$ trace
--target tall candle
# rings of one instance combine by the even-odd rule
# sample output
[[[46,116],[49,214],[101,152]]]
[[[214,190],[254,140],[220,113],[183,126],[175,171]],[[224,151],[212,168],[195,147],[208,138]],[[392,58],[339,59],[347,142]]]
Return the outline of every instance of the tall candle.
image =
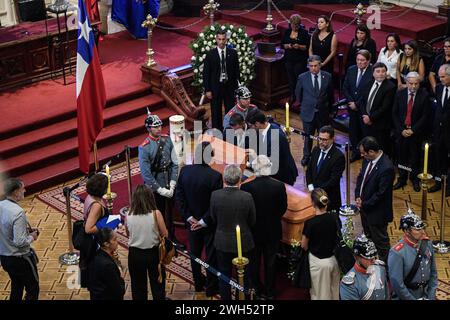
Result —
[[[289,127],[289,104],[290,103],[286,102],[286,123],[285,125],[288,130]]]
[[[107,194],[110,195],[111,193],[111,189],[110,172],[109,167],[110,166],[106,165],[105,170],[106,175],[108,179]]]
[[[240,228],[238,224],[236,227],[236,234],[237,244],[238,254],[238,258],[241,259],[242,257],[242,252],[241,239]]]
[[[427,142],[425,145],[424,163],[423,175],[425,176],[427,175],[428,163],[428,156],[429,146]]]

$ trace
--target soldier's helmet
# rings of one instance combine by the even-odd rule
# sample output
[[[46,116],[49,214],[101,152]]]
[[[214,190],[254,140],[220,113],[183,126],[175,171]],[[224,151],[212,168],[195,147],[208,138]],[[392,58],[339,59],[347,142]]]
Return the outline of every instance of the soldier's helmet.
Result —
[[[158,127],[162,125],[162,122],[159,117],[155,114],[148,114],[147,119],[146,117],[145,124],[146,128]]]
[[[357,237],[354,242],[353,247],[353,252],[355,256],[359,256],[365,259],[369,259],[370,260],[376,258],[377,258],[378,253],[375,245],[374,242],[369,239],[364,235],[366,234],[362,234]]]
[[[411,228],[417,230],[425,229],[426,225],[419,216],[418,216],[409,208],[408,207],[408,212],[400,218],[400,222],[399,229],[404,231],[409,229]]]
[[[250,91],[247,87],[242,85],[236,89],[235,94],[238,99],[248,99],[252,97],[252,95]]]

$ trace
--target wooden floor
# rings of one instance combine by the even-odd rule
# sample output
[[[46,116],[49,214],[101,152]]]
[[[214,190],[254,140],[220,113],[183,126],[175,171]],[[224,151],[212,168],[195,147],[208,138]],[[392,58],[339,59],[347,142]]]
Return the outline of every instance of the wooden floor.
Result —
[[[37,251],[40,257],[39,269],[41,293],[39,298],[44,300],[67,299],[80,300],[89,299],[88,291],[74,288],[74,279],[78,267],[61,266],[58,261],[59,256],[66,251],[68,245],[65,218],[61,213],[37,199],[36,194],[26,197],[21,204],[27,212],[31,225],[39,228],[41,232],[39,239],[33,246]],[[402,190],[394,191],[394,210],[395,214],[394,221],[389,227],[392,245],[400,238],[402,233],[398,229],[398,221],[400,216],[405,213],[409,204],[419,215],[421,206],[421,193],[414,192],[410,184]],[[203,293],[196,294],[193,287],[180,278],[173,276],[167,280],[167,293],[168,297],[175,300],[188,299],[207,299]],[[437,240],[440,232],[440,193],[429,194],[427,222],[429,226],[427,230],[431,239]],[[297,135],[292,136],[291,150],[299,168],[300,175],[295,186],[305,191],[304,172],[299,163],[302,156],[303,139]],[[437,254],[438,277],[443,280],[450,281],[450,254],[443,255]],[[8,299],[10,282],[8,275],[0,268],[0,300]],[[356,177],[361,165],[361,161],[351,164],[351,193],[353,193]],[[284,123],[284,110],[273,110],[269,112],[277,120]],[[450,240],[450,210],[447,209],[446,225],[445,230],[445,239]],[[291,115],[291,125],[296,128],[301,128],[301,122],[298,115]],[[119,251],[123,266],[127,266],[127,251],[120,247]],[[126,279],[127,291],[124,299],[131,299],[129,276],[127,272]],[[347,141],[347,135],[340,133],[337,136],[337,143],[343,143]],[[342,180],[342,189],[345,193],[344,181]],[[449,198],[447,198],[447,208],[449,208]]]

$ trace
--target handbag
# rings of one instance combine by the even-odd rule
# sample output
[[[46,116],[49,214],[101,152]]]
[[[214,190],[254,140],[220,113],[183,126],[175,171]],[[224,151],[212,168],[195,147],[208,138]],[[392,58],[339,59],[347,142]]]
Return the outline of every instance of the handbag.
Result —
[[[159,270],[158,282],[162,283],[162,278],[161,265],[167,265],[171,263],[173,258],[175,255],[175,248],[173,244],[170,240],[163,236],[161,234],[156,214],[156,212],[154,209],[153,213],[154,219],[158,233],[159,241],[159,259],[158,272]]]
[[[354,266],[355,260],[352,250],[351,250],[343,239],[340,227],[338,220],[337,222],[338,217],[336,217],[337,233],[337,243],[334,249],[334,255],[337,261],[339,267],[342,273],[346,274]]]
[[[86,234],[84,228],[84,220],[78,220],[73,223],[72,242],[75,249],[80,250],[82,248]]]

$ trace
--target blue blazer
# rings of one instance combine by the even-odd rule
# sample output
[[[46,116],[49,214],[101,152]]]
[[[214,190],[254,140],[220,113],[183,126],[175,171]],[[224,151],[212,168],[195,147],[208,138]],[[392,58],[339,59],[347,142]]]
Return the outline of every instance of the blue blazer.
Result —
[[[362,93],[369,84],[373,78],[373,74],[372,65],[368,66],[357,88],[356,84],[358,72],[358,66],[354,65],[348,68],[346,76],[344,81],[343,88],[343,93],[348,103],[349,102],[353,102],[357,103],[360,98]]]
[[[334,101],[331,75],[328,72],[321,70],[321,82],[319,95],[315,92],[310,71],[299,74],[296,87],[296,96],[301,106],[301,111],[300,115],[302,120],[306,122],[313,122],[315,111],[316,108],[318,110],[321,123],[328,123],[328,118],[332,103]]]

